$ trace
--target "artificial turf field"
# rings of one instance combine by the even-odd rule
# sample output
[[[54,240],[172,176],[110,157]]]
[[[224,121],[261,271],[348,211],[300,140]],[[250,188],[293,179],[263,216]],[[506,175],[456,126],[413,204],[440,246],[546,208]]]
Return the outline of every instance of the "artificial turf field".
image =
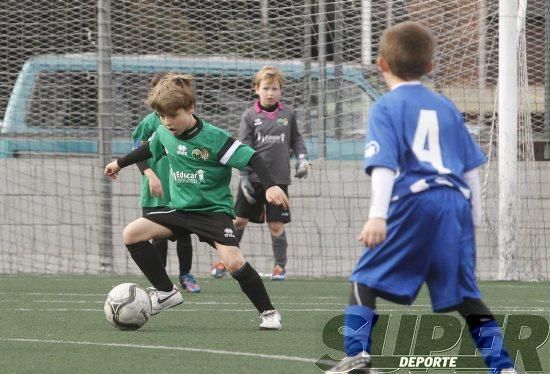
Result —
[[[343,278],[290,280],[279,282],[265,281],[274,304],[281,312],[283,319],[283,331],[260,331],[258,315],[239,288],[237,282],[230,279],[199,278],[203,291],[199,294],[184,294],[184,304],[152,317],[144,327],[137,331],[119,331],[112,327],[104,317],[103,306],[107,293],[114,285],[125,282],[134,282],[146,287],[148,283],[145,278],[123,276],[68,276],[0,275],[0,373],[251,373],[322,373],[315,363],[325,354],[340,360],[344,353],[324,345],[323,328],[332,318],[340,315],[348,301],[349,285]],[[484,298],[495,314],[524,314],[540,316],[550,322],[550,283],[480,282]],[[431,314],[427,292],[423,289],[413,307],[404,307],[381,301],[377,302],[379,313],[389,315],[392,321],[404,314]],[[550,344],[547,340],[538,350],[543,372],[550,373]],[[450,369],[428,371],[440,373],[454,372]],[[486,372],[478,370],[468,370],[463,373]]]

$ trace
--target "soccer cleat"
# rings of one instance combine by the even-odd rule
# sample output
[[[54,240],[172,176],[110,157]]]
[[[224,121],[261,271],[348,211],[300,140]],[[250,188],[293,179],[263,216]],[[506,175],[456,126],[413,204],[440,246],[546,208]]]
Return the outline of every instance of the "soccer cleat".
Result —
[[[227,270],[224,265],[223,262],[217,262],[212,266],[211,275],[215,278],[221,278],[225,276],[227,272]]]
[[[514,369],[516,368],[505,368],[500,371],[500,374],[518,374],[518,372]]]
[[[201,288],[197,282],[195,278],[191,273],[186,273],[188,274],[180,275],[179,280],[180,283],[183,289],[190,293],[197,293],[201,292]]]
[[[284,281],[286,278],[286,272],[285,268],[279,265],[275,265],[271,278],[272,281]]]
[[[349,356],[342,360],[337,364],[331,368],[326,371],[325,370],[325,374],[335,374],[352,372],[357,373],[363,373],[374,374],[379,372],[371,367],[371,356],[366,352],[361,352],[354,356]]]
[[[163,310],[174,307],[183,303],[183,299],[181,294],[176,286],[174,286],[172,291],[168,292],[159,291],[153,288],[148,288],[149,294],[150,300],[151,298],[152,310],[151,315],[155,315],[159,313]]]
[[[260,317],[262,321],[260,325],[260,329],[271,330],[279,330],[282,328],[281,317],[278,311],[276,310],[268,310],[261,313]]]

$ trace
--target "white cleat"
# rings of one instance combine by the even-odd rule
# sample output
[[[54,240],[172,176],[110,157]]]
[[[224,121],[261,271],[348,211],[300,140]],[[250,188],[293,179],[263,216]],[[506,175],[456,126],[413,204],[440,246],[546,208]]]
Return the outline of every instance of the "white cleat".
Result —
[[[518,374],[518,372],[513,368],[505,368],[507,369],[502,369],[500,372],[500,374]]]
[[[151,315],[155,315],[159,313],[163,310],[174,307],[183,303],[183,299],[181,293],[175,285],[172,291],[168,292],[159,291],[153,288],[148,288],[149,294],[151,301],[152,307],[152,311]]]
[[[375,374],[380,373],[375,369],[371,368],[371,356],[365,352],[361,352],[354,356],[349,356],[337,363],[337,364],[323,373],[328,374],[340,374],[352,372],[354,373]]]
[[[278,330],[282,329],[281,317],[278,311],[276,310],[268,310],[263,312],[260,316],[260,317],[262,321],[260,325],[260,329],[271,330]]]

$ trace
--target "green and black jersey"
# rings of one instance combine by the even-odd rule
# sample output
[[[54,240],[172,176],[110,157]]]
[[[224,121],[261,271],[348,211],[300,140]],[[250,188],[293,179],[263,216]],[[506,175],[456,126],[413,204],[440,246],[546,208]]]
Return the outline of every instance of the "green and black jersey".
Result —
[[[153,163],[163,157],[167,157],[170,165],[170,193],[171,199],[169,206],[178,210],[201,212],[224,212],[234,217],[233,200],[230,188],[230,183],[232,172],[231,168],[244,169],[255,151],[250,147],[233,138],[229,133],[195,116],[198,125],[179,136],[175,136],[163,126],[159,127],[149,140]]]
[[[150,193],[149,185],[149,181],[146,176],[142,176],[140,203],[141,207],[154,207],[167,206],[170,201],[169,181],[170,171],[169,163],[167,158],[162,158],[155,162],[148,160],[146,162],[148,166],[158,177],[162,185],[164,193],[162,197],[154,196]],[[132,134],[135,149],[138,147],[144,142],[148,140],[157,129],[158,127],[162,127],[162,123],[155,111],[144,117]]]

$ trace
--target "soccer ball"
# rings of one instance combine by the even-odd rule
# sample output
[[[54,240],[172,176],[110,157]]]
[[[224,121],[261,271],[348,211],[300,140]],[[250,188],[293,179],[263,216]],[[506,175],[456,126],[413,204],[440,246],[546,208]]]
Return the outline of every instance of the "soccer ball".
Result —
[[[136,330],[143,326],[148,320],[152,311],[151,301],[148,294],[143,288],[136,284],[132,283],[123,283],[114,287],[109,293],[106,301],[104,305],[104,312],[107,319],[112,325],[121,330]]]

